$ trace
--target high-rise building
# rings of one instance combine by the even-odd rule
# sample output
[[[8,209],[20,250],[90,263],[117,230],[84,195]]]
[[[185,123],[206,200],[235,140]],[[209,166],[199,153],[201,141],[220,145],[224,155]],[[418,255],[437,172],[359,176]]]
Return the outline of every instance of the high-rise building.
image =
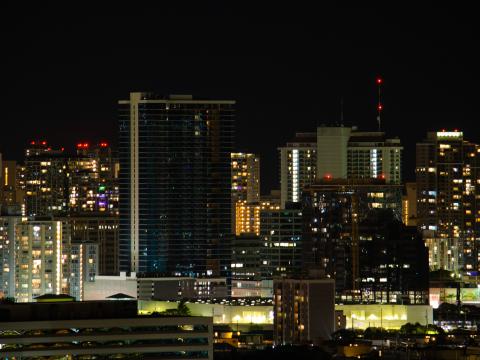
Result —
[[[301,197],[302,189],[311,183],[315,180],[317,163],[317,145],[315,133],[296,133],[295,138],[284,146],[278,148],[280,155],[280,175],[281,197],[281,206],[284,207],[287,202],[301,202]]]
[[[347,177],[348,151],[348,143],[352,130],[350,127],[336,126],[321,126],[317,128],[316,140],[317,158],[316,168],[317,166],[316,178],[321,179],[325,177],[330,178],[341,178],[343,179]]]
[[[0,219],[0,258],[1,262],[0,273],[0,297],[15,297],[15,229],[17,225],[21,220],[21,217],[17,216],[2,216]]]
[[[299,273],[301,265],[302,253],[302,209],[300,203],[287,203],[284,209],[273,208],[271,207],[263,209],[260,214],[261,219],[260,224],[260,237],[263,242],[262,253],[262,277],[270,279],[276,276],[286,276]]]
[[[75,157],[70,157],[68,161],[69,213],[77,215],[84,214],[100,213],[105,214],[118,215],[118,203],[119,199],[118,186],[115,170],[115,161],[112,156],[112,152],[107,142],[102,142],[95,146],[91,146],[88,142],[77,143],[77,153]]]
[[[118,229],[119,221],[117,216],[79,216],[77,217],[69,217],[68,220],[71,225],[72,237],[72,243],[78,243],[95,244],[98,248],[96,265],[98,274],[105,275],[117,275],[119,272],[118,260],[119,234]]]
[[[179,275],[208,276],[227,275],[230,266],[232,229],[231,180],[231,156],[234,140],[234,101],[193,99],[190,95],[172,95],[164,97],[149,93],[130,93],[130,100],[119,100],[119,122],[120,128],[119,149],[120,171],[120,270],[142,273],[162,273]]]
[[[342,295],[341,303],[356,302],[379,304],[401,304],[428,305],[429,299],[429,285],[428,252],[421,236],[416,227],[406,227],[399,218],[394,216],[393,211],[382,209],[372,209],[359,224],[359,265],[358,298]]]
[[[444,269],[455,272],[474,271],[479,271],[479,248],[477,244],[480,237],[480,207],[477,203],[478,194],[476,190],[480,182],[479,161],[480,146],[465,140],[461,131],[447,131],[429,132],[426,139],[422,142],[417,144],[416,151],[417,214],[418,227],[423,233],[424,239],[429,251],[429,262],[431,270]]]
[[[340,294],[346,291],[359,289],[360,270],[360,244],[359,223],[368,213],[372,209],[391,209],[397,218],[401,219],[401,185],[387,184],[381,179],[359,179],[355,180],[327,179],[310,186],[304,190],[303,205],[303,219],[304,223],[302,245],[302,267],[303,273],[308,273],[312,268],[324,272],[325,276],[335,278],[336,293]]]
[[[66,159],[63,149],[59,150],[55,150],[48,146],[47,141],[32,141],[26,150],[25,155],[25,169],[24,178],[26,198],[25,197],[26,213],[27,216],[62,216],[67,213],[68,205],[67,201],[68,197],[67,166]]]
[[[17,224],[15,231],[15,274],[16,292],[15,297],[17,302],[31,302],[37,296],[48,294],[57,294],[68,293],[68,276],[63,276],[70,273],[69,268],[70,235],[69,226],[65,222],[59,221],[30,221]]]
[[[397,184],[401,184],[401,165],[403,148],[398,138],[390,139],[386,137],[384,132],[364,132],[360,131],[355,127],[336,127],[322,126],[317,128],[317,179],[325,178],[356,179],[378,178],[385,179],[387,183]]]
[[[253,233],[242,233],[242,234],[235,236],[232,245],[232,278],[240,280],[262,280],[262,270],[263,266],[262,262],[265,258],[264,243],[258,235]]]
[[[70,249],[70,267],[69,290],[69,295],[73,297],[78,301],[84,301],[84,286],[85,282],[93,282],[98,274],[98,244],[94,242],[83,241],[81,242],[72,242]]]
[[[231,164],[232,186],[232,200],[234,204],[238,201],[245,201],[249,203],[260,201],[260,161],[259,157],[251,153],[231,153]]]
[[[361,132],[356,130],[356,128],[352,128],[348,142],[347,159],[347,178],[352,179],[359,179],[378,178],[385,179],[387,183],[396,184],[401,184],[401,164],[403,148],[398,138],[390,139],[386,137],[384,132]]]
[[[235,205],[235,235],[240,235],[244,233],[253,233],[258,236],[260,233],[260,214],[261,206],[259,202],[253,203],[249,203],[245,201],[237,201]]]

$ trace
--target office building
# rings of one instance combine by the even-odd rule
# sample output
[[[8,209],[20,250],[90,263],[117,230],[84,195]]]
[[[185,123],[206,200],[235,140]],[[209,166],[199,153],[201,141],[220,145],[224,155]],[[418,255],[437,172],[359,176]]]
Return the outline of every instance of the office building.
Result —
[[[341,296],[341,303],[358,303],[397,304],[428,305],[429,301],[429,281],[428,252],[416,227],[406,227],[399,218],[394,216],[393,211],[386,209],[374,209],[369,211],[367,215],[360,223],[358,227],[359,237],[359,274],[358,285],[359,293],[352,292],[350,297],[345,294]]]
[[[476,188],[480,182],[479,164],[478,160],[480,149],[479,145],[464,140],[462,131],[445,131],[429,132],[426,139],[422,142],[417,144],[416,151],[417,218],[419,228],[423,234],[425,242],[429,250],[429,262],[431,270],[444,269],[457,273],[479,270],[479,251],[478,246],[480,219]]]
[[[331,334],[335,331],[335,287],[333,279],[306,279],[283,278],[274,280],[274,345],[304,345],[309,344],[320,345],[322,341],[330,339]]]
[[[334,278],[337,294],[341,294],[347,290],[358,290],[360,246],[359,233],[359,224],[367,215],[371,209],[388,209],[394,212],[395,216],[400,220],[401,212],[401,185],[386,184],[384,179],[363,179],[352,180],[328,179],[318,182],[305,189],[303,201],[303,211],[302,266],[303,274],[313,269],[323,272],[325,276]]]
[[[35,358],[39,357],[86,358],[160,358],[213,359],[213,326],[211,317],[185,316],[187,317],[173,316],[165,317],[137,315],[137,301],[112,301],[68,302],[68,298],[55,297],[43,299],[38,303],[0,305],[2,317],[0,325],[2,336],[0,340],[0,357],[5,358]]]
[[[268,208],[261,210],[260,237],[263,242],[262,250],[262,262],[261,266],[263,279],[271,279],[275,276],[285,276],[295,274],[299,272],[301,267],[302,249],[302,209],[300,203],[287,203],[284,209]]]
[[[264,242],[256,233],[243,233],[234,237],[232,245],[232,262],[231,266],[232,270],[232,279],[241,280],[239,279],[248,280],[261,280],[262,276],[262,262],[265,258],[266,253],[265,250]]]
[[[231,179],[231,157],[234,139],[234,101],[195,99],[188,95],[172,95],[164,97],[149,93],[130,93],[130,99],[119,101],[119,122],[120,128],[119,149],[120,171],[120,270],[141,273],[157,273],[194,276],[228,276],[230,264],[232,230]]]
[[[99,216],[83,214],[84,216],[74,216],[67,218],[71,225],[72,237],[72,243],[80,243],[84,242],[98,245],[98,251],[97,255],[98,263],[96,264],[98,273],[102,275],[117,275],[119,272],[118,258],[119,234],[118,228],[119,224],[119,220],[117,216]]]
[[[281,207],[285,207],[286,202],[300,202],[302,189],[314,181],[316,176],[317,158],[317,145],[315,133],[296,133],[295,137],[284,146],[278,148],[280,156],[280,165]]]

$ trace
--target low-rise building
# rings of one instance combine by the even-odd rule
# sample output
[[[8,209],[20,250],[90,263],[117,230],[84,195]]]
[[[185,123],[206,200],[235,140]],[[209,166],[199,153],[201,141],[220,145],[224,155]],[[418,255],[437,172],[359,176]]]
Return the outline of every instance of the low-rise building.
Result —
[[[147,358],[213,359],[213,326],[211,317],[201,317],[189,316],[179,317],[137,316],[137,301],[97,301],[93,302],[80,302],[32,303],[0,305],[0,358],[28,358],[62,356],[66,358],[97,358],[101,356],[107,358],[122,358],[128,356],[135,359]]]

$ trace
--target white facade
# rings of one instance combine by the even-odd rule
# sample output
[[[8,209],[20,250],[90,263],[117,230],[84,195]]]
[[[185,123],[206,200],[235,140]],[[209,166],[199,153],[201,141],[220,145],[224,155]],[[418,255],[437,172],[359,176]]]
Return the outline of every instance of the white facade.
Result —
[[[0,217],[0,258],[1,262],[0,275],[0,297],[15,297],[15,225],[21,221],[21,217],[13,216],[6,216],[4,217]]]
[[[343,179],[347,177],[347,148],[352,129],[349,127],[332,127],[322,126],[317,128],[317,179],[330,178],[341,178]]]
[[[303,188],[312,183],[315,179],[316,173],[317,159],[316,138],[314,133],[297,133],[295,139],[284,146],[279,148],[280,156],[281,207],[285,208],[285,202],[300,202]]]
[[[59,294],[68,291],[68,278],[62,275],[69,269],[68,253],[69,249],[70,235],[68,227],[61,221],[31,221],[18,224],[16,228],[15,245],[15,281],[16,285],[15,296],[17,302],[32,302],[35,297],[47,294]]]

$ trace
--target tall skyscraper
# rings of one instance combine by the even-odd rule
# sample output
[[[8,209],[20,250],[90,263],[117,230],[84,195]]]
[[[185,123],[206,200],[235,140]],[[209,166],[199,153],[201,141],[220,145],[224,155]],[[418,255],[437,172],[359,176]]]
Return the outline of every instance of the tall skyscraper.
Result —
[[[98,248],[96,270],[100,275],[118,275],[119,271],[118,259],[119,235],[118,227],[119,225],[119,220],[117,216],[94,216],[91,215],[87,216],[69,217],[68,220],[71,225],[72,239],[72,243],[79,244],[95,244]]]
[[[480,182],[479,161],[480,146],[463,139],[463,132],[456,131],[447,131],[429,132],[425,141],[417,144],[416,151],[417,212],[419,229],[423,232],[425,242],[429,249],[429,261],[431,270],[444,269],[456,272],[479,270],[479,248],[477,244],[480,234],[480,207],[477,203],[478,194],[476,190]]]
[[[251,153],[231,153],[232,179],[232,200],[234,204],[238,201],[246,201],[249,203],[258,202],[260,199],[260,161],[259,157]]]
[[[348,143],[352,130],[350,127],[336,126],[321,126],[317,128],[316,140],[317,154],[317,169],[316,176],[319,180],[325,177],[332,178],[341,178],[343,179],[347,177]]]
[[[17,224],[16,228],[15,243],[15,265],[16,301],[21,302],[31,302],[37,296],[48,294],[57,294],[68,293],[69,290],[68,285],[69,266],[70,238],[69,227],[65,222],[59,221],[31,221]]]
[[[304,274],[313,269],[323,271],[325,275],[335,279],[335,285],[338,293],[342,293],[346,290],[359,289],[360,270],[360,242],[359,225],[371,209],[390,209],[396,214],[397,218],[401,219],[401,185],[386,184],[384,179],[359,179],[355,180],[325,179],[305,189],[303,199],[303,214],[302,265]]]
[[[317,163],[317,145],[315,133],[296,133],[295,138],[282,147],[278,148],[280,155],[280,175],[281,197],[281,206],[284,207],[287,202],[301,202],[302,189],[306,186],[310,184],[315,180]]]
[[[385,179],[386,183],[401,184],[401,165],[403,148],[398,138],[387,138],[384,132],[368,132],[358,131],[357,127],[331,126],[318,126],[316,133],[297,133],[296,138],[280,149],[281,204],[283,208],[286,202],[300,202],[303,189],[317,180],[326,179],[367,179],[372,178]]]
[[[300,273],[302,257],[302,232],[303,228],[302,217],[302,208],[301,203],[287,203],[284,209],[280,209],[273,207],[266,207],[262,209],[260,215],[261,219],[260,224],[260,237],[263,242],[262,255],[262,277],[270,279],[276,276],[288,276]]]
[[[25,153],[25,170],[26,216],[62,216],[67,213],[68,203],[67,163],[63,149],[59,150],[55,150],[50,147],[46,141],[32,141]]]
[[[391,139],[386,137],[384,132],[366,132],[360,131],[355,127],[336,127],[322,126],[317,128],[317,178],[338,178],[359,179],[378,178],[385,179],[387,183],[397,184],[401,184],[401,165],[403,148],[398,138]]]
[[[231,156],[234,140],[234,101],[193,99],[190,95],[172,95],[164,97],[149,93],[131,93],[129,100],[119,101],[119,117],[120,133],[119,144],[120,180],[120,270],[147,273],[183,274],[196,276],[227,275],[230,267],[232,227],[231,182]]]
[[[77,143],[77,155],[68,159],[68,171],[69,213],[74,215],[95,213],[99,214],[118,215],[118,203],[119,199],[118,188],[118,183],[115,171],[115,161],[112,155],[112,151],[107,142],[101,142],[97,145],[91,145],[87,142]]]
[[[347,178],[354,179],[378,178],[385,179],[387,183],[396,184],[401,184],[401,164],[403,147],[402,147],[398,138],[390,139],[386,137],[384,132],[360,132],[353,128],[348,142],[347,173]]]

